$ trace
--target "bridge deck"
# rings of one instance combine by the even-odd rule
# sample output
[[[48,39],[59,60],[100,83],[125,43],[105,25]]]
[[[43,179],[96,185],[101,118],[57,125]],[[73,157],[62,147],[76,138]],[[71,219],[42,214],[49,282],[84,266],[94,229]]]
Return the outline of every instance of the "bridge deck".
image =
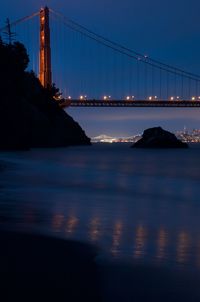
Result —
[[[150,101],[146,100],[133,100],[129,101],[125,100],[106,100],[108,101],[102,100],[63,100],[59,103],[62,108],[69,107],[117,107],[182,107],[186,108],[187,107],[191,108],[196,107],[200,107],[200,101],[182,100],[177,101],[159,100]]]

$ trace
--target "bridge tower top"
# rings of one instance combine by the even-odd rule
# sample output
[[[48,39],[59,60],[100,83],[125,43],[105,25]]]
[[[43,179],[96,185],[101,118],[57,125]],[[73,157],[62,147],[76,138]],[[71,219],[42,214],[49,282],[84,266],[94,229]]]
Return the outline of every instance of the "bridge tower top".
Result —
[[[49,9],[46,5],[46,7],[40,9],[40,55],[39,78],[41,82],[41,83],[45,88],[49,86],[51,86],[52,82],[51,59],[51,55],[50,38],[49,14]]]

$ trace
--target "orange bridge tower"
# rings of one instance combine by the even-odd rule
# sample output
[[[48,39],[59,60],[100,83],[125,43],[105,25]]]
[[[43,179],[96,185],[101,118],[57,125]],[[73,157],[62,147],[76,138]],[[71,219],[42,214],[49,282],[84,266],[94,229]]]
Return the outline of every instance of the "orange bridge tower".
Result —
[[[49,15],[49,9],[50,8],[46,7],[40,10],[40,54],[39,59],[40,57],[39,70],[39,78],[42,85],[46,88],[52,85],[52,80],[51,61],[51,57],[50,36]]]

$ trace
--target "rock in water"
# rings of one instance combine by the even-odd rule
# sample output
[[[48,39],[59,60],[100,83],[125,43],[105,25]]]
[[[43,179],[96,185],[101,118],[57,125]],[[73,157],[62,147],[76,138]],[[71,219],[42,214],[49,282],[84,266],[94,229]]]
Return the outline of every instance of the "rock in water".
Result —
[[[143,134],[141,139],[135,143],[132,147],[137,148],[188,148],[188,144],[181,142],[183,141],[178,140],[174,134],[164,130],[160,127],[153,127],[155,128],[150,128],[145,130]]]

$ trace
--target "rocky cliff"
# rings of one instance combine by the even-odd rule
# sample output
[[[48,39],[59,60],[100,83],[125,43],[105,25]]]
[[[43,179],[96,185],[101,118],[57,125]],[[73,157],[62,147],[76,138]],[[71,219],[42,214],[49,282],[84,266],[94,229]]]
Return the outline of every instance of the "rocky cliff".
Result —
[[[28,65],[28,57],[25,49],[23,45],[19,43],[15,43],[11,45],[4,44],[0,39],[0,100],[0,149],[28,149],[32,147],[61,147],[73,145],[90,145],[90,140],[78,124],[66,113],[59,106],[53,98],[53,88],[44,89],[33,72],[27,72],[26,69]]]

